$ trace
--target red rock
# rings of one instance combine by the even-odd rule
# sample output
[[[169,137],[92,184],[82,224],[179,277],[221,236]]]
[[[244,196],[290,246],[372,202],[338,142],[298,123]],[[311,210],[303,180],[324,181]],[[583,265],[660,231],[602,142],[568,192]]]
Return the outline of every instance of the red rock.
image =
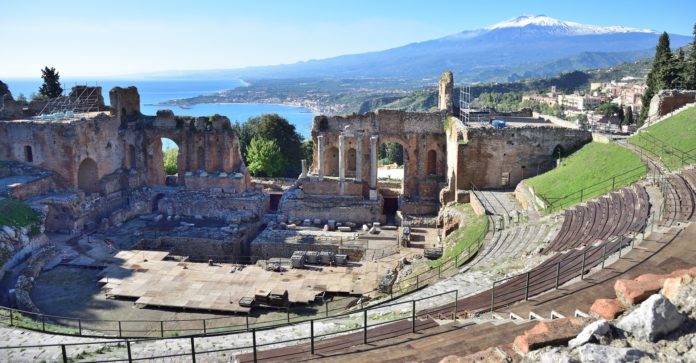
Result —
[[[625,310],[624,306],[616,299],[598,299],[591,305],[591,313],[607,320],[611,320],[622,314]]]
[[[696,267],[693,268],[677,270],[669,274],[654,274],[650,273],[641,275],[632,280],[624,279],[617,280],[614,286],[617,297],[625,307],[631,306],[641,302],[653,294],[657,293],[662,287],[664,283],[668,278],[686,275],[696,276]]]
[[[554,346],[565,345],[571,339],[581,332],[586,322],[577,318],[563,318],[548,321],[540,322],[531,329],[527,331],[522,335],[517,336],[514,341],[513,346],[516,351],[522,354],[526,354],[530,351],[549,346]]]

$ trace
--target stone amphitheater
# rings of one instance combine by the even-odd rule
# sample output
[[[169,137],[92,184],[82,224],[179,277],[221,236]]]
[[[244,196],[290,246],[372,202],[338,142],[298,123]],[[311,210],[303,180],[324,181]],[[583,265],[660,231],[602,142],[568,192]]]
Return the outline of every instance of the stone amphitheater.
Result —
[[[658,158],[625,143],[619,143],[639,155],[647,169],[645,178],[551,213],[522,181],[552,169],[558,149],[569,153],[602,136],[539,119],[511,116],[506,129],[464,122],[455,116],[452,73],[445,72],[440,81],[439,111],[431,113],[388,111],[338,117],[316,116],[313,127],[314,158],[290,186],[252,179],[242,161],[238,140],[225,117],[196,118],[177,116],[165,109],[150,117],[141,114],[136,89],[111,89],[109,107],[99,98],[80,97],[100,92],[78,88],[61,104],[91,104],[95,109],[50,120],[34,111],[51,105],[16,111],[10,98],[0,110],[0,200],[22,201],[41,215],[35,228],[4,226],[0,232],[3,252],[0,360],[10,362],[105,362],[160,361],[164,362],[339,361],[515,362],[696,361],[696,246],[696,169],[693,164],[670,172]],[[404,179],[395,187],[377,177],[377,148],[381,142],[398,142],[404,146]],[[178,175],[166,175],[162,169],[161,137],[171,138],[179,145]],[[470,246],[455,251],[450,242],[479,219],[485,227]]]

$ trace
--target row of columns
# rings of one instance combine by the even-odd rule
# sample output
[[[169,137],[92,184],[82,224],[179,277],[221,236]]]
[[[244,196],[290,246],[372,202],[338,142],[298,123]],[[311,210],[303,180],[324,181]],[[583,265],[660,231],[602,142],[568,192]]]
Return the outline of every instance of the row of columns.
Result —
[[[369,177],[370,199],[376,199],[377,195],[377,179],[378,157],[378,136],[373,134],[370,138],[370,175]],[[338,138],[339,162],[339,182],[345,182],[345,169],[346,159],[345,155],[346,149],[346,135],[341,134]],[[355,179],[358,183],[362,181],[362,164],[363,158],[362,149],[363,133],[355,133],[356,145],[356,170]],[[324,174],[325,148],[323,135],[317,135],[317,145],[318,161],[317,172],[319,180],[323,180]],[[306,175],[306,167],[303,163],[303,175]]]

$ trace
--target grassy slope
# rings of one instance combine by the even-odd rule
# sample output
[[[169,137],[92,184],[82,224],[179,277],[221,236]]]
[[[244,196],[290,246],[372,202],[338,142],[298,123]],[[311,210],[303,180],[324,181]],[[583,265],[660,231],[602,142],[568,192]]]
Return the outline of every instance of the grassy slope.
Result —
[[[630,184],[644,176],[646,172],[644,168],[619,176],[621,174],[645,165],[638,156],[626,149],[611,143],[607,144],[592,142],[582,148],[563,160],[560,167],[538,176],[525,181],[526,185],[533,187],[536,193],[541,195],[552,203],[560,197],[569,196],[558,202],[558,206],[554,205],[554,210],[572,205],[580,202],[581,196],[583,201],[595,196],[601,195],[611,190],[612,185],[616,188]],[[616,176],[615,180],[611,179]]]
[[[661,146],[657,143],[653,142],[651,138],[638,134],[628,139],[630,143],[642,148],[647,151],[660,158],[666,166],[672,170],[677,169],[682,166],[682,162],[681,153],[674,153],[669,150],[669,147],[673,147],[688,153],[696,159],[696,108],[691,108],[644,130],[643,133],[653,136],[663,142],[667,148]],[[689,158],[683,162],[686,164],[694,163],[696,160]]]
[[[445,248],[443,256],[439,259],[430,262],[430,266],[436,267],[460,254],[467,249],[468,246],[475,246],[477,242],[483,239],[488,229],[488,220],[485,215],[477,216],[473,211],[469,204],[464,204],[457,207],[467,215],[466,224],[453,232],[445,239]],[[459,262],[465,262],[460,260]]]
[[[40,218],[39,213],[35,212],[27,205],[18,201],[10,199],[5,199],[0,202],[0,226],[6,226],[21,227],[33,225],[29,235],[34,235],[39,232],[35,230],[40,222]]]

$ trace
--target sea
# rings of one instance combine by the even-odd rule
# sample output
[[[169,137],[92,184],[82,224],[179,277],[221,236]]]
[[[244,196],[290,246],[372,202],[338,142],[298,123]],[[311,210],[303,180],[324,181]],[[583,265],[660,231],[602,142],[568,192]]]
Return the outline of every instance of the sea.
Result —
[[[251,118],[269,113],[275,113],[283,117],[296,127],[297,132],[305,138],[309,138],[314,114],[306,108],[283,105],[255,103],[232,103],[198,104],[185,108],[169,105],[156,107],[155,103],[204,95],[245,86],[244,82],[240,80],[140,80],[118,79],[99,81],[92,80],[62,79],[61,83],[66,91],[77,85],[101,86],[105,102],[109,103],[109,89],[118,86],[122,87],[137,86],[141,100],[141,112],[146,115],[155,115],[158,109],[171,109],[176,115],[203,116],[218,114],[226,116],[233,122],[244,122]],[[29,99],[32,93],[37,93],[42,81],[41,79],[2,79],[8,86],[15,100],[21,93]],[[172,141],[165,139],[163,145],[163,150],[175,146]]]

